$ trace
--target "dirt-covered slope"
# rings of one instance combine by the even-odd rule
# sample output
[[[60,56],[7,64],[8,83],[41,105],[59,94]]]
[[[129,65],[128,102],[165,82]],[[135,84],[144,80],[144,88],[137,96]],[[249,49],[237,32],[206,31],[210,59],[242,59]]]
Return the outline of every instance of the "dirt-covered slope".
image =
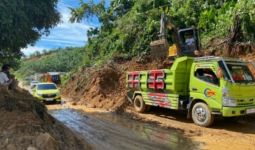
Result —
[[[47,110],[44,105],[37,101],[27,92],[21,89],[10,91],[0,86],[0,121],[1,119],[0,128],[0,149],[23,150],[28,150],[26,149],[34,150],[38,149],[39,150],[47,149],[48,150],[55,150],[86,149],[90,149],[90,146],[86,143],[83,142],[76,136],[67,128],[62,125],[57,121],[49,115],[47,114]]]
[[[113,110],[117,110],[125,106],[126,100],[126,93],[125,89],[126,73],[128,71],[154,69],[162,68],[162,64],[161,60],[154,60],[150,58],[145,58],[145,60],[141,60],[136,58],[131,59],[133,60],[125,61],[112,61],[105,65],[101,68],[84,68],[72,76],[71,80],[70,80],[62,90],[63,95],[68,99],[69,99],[75,104],[80,104],[85,105],[89,107],[96,108],[101,108]]]
[[[132,60],[122,61],[116,60],[118,61],[111,61],[107,64],[104,65],[100,68],[86,67],[82,69],[73,75],[69,81],[62,89],[62,94],[69,100],[74,104],[83,105],[93,108],[101,108],[113,110],[117,110],[123,106],[125,106],[126,101],[126,89],[125,91],[126,73],[128,71],[133,71],[148,70],[155,69],[166,68],[165,64],[163,60],[156,60],[149,57],[145,57],[145,58],[141,60],[137,58],[133,58]],[[240,52],[237,53],[240,55],[234,55],[237,57],[242,58],[247,61],[251,61],[255,60],[255,53],[247,53],[243,54]],[[220,56],[224,55],[219,53]]]

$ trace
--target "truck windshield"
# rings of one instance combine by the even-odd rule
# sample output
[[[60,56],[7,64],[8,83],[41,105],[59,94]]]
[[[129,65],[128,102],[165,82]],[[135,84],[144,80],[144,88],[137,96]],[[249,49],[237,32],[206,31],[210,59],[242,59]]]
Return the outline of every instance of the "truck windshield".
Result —
[[[249,82],[254,82],[254,79],[252,75],[250,70],[248,68],[247,64],[231,63],[227,63],[227,66],[234,81],[238,83]]]
[[[39,90],[52,90],[57,89],[55,85],[53,84],[39,84],[37,88]]]
[[[231,79],[231,78],[237,83],[248,83],[255,82],[254,78],[251,72],[246,63],[236,62],[226,62],[226,69],[223,61],[219,61],[219,65],[222,70],[223,74],[225,79],[230,81]],[[228,73],[227,69],[230,71]]]

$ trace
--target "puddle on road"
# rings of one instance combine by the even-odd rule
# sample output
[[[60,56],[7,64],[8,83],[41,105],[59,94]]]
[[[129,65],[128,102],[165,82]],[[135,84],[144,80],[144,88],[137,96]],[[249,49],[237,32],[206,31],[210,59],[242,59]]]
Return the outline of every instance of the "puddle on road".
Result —
[[[79,134],[86,140],[96,149],[109,149],[113,150],[126,149],[138,150],[147,149],[156,150],[154,149],[183,150],[198,149],[198,144],[193,142],[188,138],[183,135],[179,131],[172,129],[168,129],[162,128],[152,124],[144,123],[134,120],[118,115],[110,113],[85,113],[70,109],[63,109],[61,110],[54,110],[50,112],[54,117]]]

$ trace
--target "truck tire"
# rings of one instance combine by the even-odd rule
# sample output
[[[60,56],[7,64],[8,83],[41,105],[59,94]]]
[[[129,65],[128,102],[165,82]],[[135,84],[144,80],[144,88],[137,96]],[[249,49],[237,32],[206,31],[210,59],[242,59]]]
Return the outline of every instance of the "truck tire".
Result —
[[[136,111],[140,113],[144,113],[146,110],[146,106],[143,100],[142,96],[138,95],[134,97],[136,98],[134,100],[133,104],[134,102],[134,107]]]
[[[205,127],[209,127],[214,121],[214,115],[211,114],[211,110],[209,109],[208,105],[204,104],[206,103],[199,102],[195,104],[192,108],[192,119],[195,124],[201,126]]]

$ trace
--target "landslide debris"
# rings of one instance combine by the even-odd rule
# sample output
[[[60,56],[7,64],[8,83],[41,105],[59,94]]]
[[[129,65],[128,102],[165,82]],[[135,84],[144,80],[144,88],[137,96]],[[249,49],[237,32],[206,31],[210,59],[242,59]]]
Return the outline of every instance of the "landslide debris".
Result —
[[[73,74],[71,78],[68,82],[62,89],[62,94],[68,99],[75,105],[84,105],[91,108],[101,108],[109,110],[118,111],[127,105],[125,84],[126,80],[126,71],[136,71],[158,69],[167,68],[167,64],[164,63],[168,61],[158,59],[154,59],[150,57],[144,57],[143,59],[139,58],[134,58],[130,60],[123,60],[120,58],[114,59],[100,68],[92,67],[85,67],[78,71],[77,73]],[[241,56],[243,59],[251,61],[251,60],[255,60],[255,48],[253,51],[253,45],[243,45],[239,44],[232,52],[233,57]],[[222,56],[224,51],[215,49],[214,52],[210,50],[204,51],[205,55],[215,55]],[[247,47],[252,48],[253,53],[248,54],[242,51]],[[220,42],[218,41],[214,41],[214,44]]]
[[[106,63],[102,68],[89,67],[91,68],[84,68],[72,76],[70,80],[62,90],[62,94],[66,97],[71,100],[73,104],[84,105],[91,108],[101,108],[109,110],[117,111],[121,111],[123,107],[127,105],[125,84],[126,80],[126,72],[128,71],[154,69],[162,68],[162,60],[154,60],[148,57],[143,59],[139,58],[134,58],[131,60],[123,60],[119,59],[114,61],[110,61],[107,65]]]
[[[55,150],[86,149],[90,149],[90,146],[86,143],[82,141],[76,136],[67,128],[61,124],[49,115],[47,114],[47,110],[45,106],[39,102],[34,99],[28,92],[21,89],[17,89],[10,91],[0,86],[0,118],[1,122],[0,127],[0,149],[15,150],[45,150],[43,149],[51,150]]]

